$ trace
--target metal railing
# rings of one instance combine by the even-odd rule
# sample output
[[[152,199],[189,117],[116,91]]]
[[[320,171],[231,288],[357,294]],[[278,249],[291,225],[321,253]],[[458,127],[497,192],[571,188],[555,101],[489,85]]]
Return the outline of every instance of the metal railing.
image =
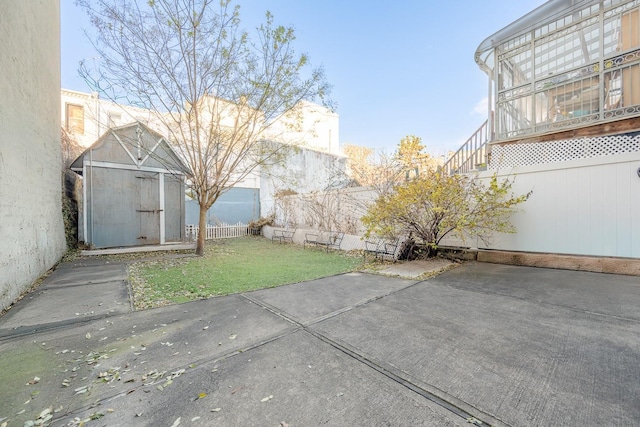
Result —
[[[484,169],[488,163],[489,122],[488,120],[483,123],[469,139],[447,160],[443,166],[444,174],[451,175],[458,173],[467,173],[473,170]]]

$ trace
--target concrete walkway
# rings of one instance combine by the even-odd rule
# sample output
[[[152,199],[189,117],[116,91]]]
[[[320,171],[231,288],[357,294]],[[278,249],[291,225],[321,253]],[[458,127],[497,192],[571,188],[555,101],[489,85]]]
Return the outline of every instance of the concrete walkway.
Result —
[[[15,427],[29,420],[45,420],[52,425],[113,425],[176,426],[180,425],[277,426],[468,425],[474,423],[517,426],[560,425],[640,425],[640,278],[634,277],[476,263],[466,264],[424,281],[420,281],[360,273],[345,274],[309,282],[139,312],[130,311],[123,265],[93,263],[62,266],[31,297],[24,298],[0,320],[0,422]]]

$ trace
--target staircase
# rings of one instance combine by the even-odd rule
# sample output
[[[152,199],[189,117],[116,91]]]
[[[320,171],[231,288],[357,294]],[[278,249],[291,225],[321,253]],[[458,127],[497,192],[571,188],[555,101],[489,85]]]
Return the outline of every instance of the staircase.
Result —
[[[445,163],[442,170],[448,175],[463,173],[467,173],[475,170],[486,169],[488,162],[489,148],[488,144],[489,140],[489,124],[487,119],[475,132]]]

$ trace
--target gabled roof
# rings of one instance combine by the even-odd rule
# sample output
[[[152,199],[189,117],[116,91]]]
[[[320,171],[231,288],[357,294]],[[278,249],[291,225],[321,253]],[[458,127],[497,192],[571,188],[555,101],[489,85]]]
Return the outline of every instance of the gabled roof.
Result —
[[[531,31],[535,28],[542,26],[555,21],[576,11],[601,2],[598,0],[550,0],[502,29],[485,39],[478,47],[475,54],[475,60],[482,70],[488,73],[492,71],[494,64],[493,54],[495,47],[511,39]]]
[[[82,172],[84,157],[92,151],[101,148],[110,138],[113,135],[116,140],[121,143],[122,147],[130,156],[133,164],[140,166],[156,152],[160,146],[171,158],[171,163],[174,168],[184,173],[188,173],[189,169],[171,147],[166,138],[139,121],[137,121],[125,125],[108,129],[105,133],[72,162],[70,169],[75,172],[80,173]],[[145,156],[137,160],[122,142],[118,134],[123,131],[134,127],[137,128],[150,135],[157,141],[151,149],[145,149]]]

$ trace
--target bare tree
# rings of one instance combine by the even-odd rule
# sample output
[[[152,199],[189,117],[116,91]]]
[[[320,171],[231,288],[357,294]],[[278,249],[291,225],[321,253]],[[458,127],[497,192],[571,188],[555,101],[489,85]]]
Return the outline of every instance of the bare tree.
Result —
[[[311,68],[307,55],[296,53],[293,48],[294,29],[274,25],[272,15],[267,11],[265,22],[256,29],[255,38],[240,29],[239,6],[232,7],[229,0],[77,0],[78,4],[86,10],[98,32],[93,44],[100,58],[97,68],[81,63],[80,73],[92,88],[110,100],[149,109],[157,113],[149,124],[168,136],[190,170],[190,187],[200,206],[199,226],[202,231],[206,225],[206,212],[223,193],[261,168],[280,162],[287,149],[286,145],[274,143],[277,138],[275,129],[283,129],[282,122],[292,123],[299,114],[297,107],[302,100],[323,99],[329,90],[321,68]],[[200,232],[195,253],[203,254],[205,233]]]

